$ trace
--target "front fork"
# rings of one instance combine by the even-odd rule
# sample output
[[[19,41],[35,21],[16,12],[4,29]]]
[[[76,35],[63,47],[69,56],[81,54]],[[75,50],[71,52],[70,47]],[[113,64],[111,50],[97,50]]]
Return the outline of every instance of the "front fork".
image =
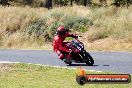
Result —
[[[85,62],[85,58],[84,60],[86,51],[84,50],[81,52],[77,54],[81,57],[81,58],[83,62]]]

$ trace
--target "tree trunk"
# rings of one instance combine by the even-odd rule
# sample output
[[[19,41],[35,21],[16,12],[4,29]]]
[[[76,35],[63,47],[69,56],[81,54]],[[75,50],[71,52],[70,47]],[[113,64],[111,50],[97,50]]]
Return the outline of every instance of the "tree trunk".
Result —
[[[86,8],[87,4],[87,0],[84,0],[84,5]]]
[[[91,0],[89,0],[87,2],[89,6],[91,4]]]
[[[71,0],[71,7],[73,4],[73,0]]]
[[[120,7],[120,0],[115,0],[115,5],[118,7]]]
[[[75,3],[78,5],[80,1],[81,0],[75,0]]]
[[[49,9],[52,9],[52,0],[46,0],[45,3],[45,7]]]

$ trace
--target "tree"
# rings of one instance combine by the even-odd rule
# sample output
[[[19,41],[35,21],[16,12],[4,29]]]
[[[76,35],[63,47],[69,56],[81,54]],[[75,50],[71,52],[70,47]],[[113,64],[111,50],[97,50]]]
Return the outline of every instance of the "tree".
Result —
[[[100,4],[103,5],[107,6],[107,1],[105,0],[99,0]]]
[[[45,3],[45,7],[49,9],[52,9],[52,0],[46,0]]]
[[[122,5],[127,5],[127,8],[131,3],[132,5],[132,0],[114,0],[114,3],[112,3],[118,7],[120,7]]]
[[[92,4],[92,1],[90,0],[88,0],[88,4]]]
[[[84,0],[84,5],[86,8],[87,4],[87,0]]]
[[[71,7],[73,4],[73,0],[71,0]]]
[[[9,6],[10,4],[9,5],[8,0],[0,0],[0,4],[3,6]]]
[[[23,0],[23,4],[26,5],[31,5],[33,2],[33,0]]]
[[[80,1],[81,0],[75,0],[75,3],[78,5]]]

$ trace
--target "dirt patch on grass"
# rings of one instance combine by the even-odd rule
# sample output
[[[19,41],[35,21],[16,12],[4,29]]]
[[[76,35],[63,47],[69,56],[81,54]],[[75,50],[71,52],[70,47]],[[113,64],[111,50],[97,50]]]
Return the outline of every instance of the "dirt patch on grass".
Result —
[[[12,64],[4,63],[0,63],[0,72],[7,71],[14,65]]]

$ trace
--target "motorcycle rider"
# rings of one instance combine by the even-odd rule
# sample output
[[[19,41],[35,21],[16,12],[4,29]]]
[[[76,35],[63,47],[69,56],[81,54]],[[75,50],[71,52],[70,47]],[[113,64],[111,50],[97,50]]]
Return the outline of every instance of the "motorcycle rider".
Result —
[[[56,35],[53,40],[53,48],[54,52],[56,52],[58,54],[59,58],[60,59],[66,63],[66,64],[69,63],[71,58],[69,52],[72,52],[72,50],[67,48],[66,46],[67,42],[64,42],[64,41],[66,37],[70,37],[77,38],[77,35],[71,34],[69,33],[69,29],[67,29],[62,25],[63,26],[59,26],[57,29]]]

